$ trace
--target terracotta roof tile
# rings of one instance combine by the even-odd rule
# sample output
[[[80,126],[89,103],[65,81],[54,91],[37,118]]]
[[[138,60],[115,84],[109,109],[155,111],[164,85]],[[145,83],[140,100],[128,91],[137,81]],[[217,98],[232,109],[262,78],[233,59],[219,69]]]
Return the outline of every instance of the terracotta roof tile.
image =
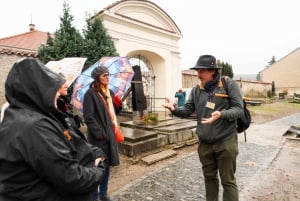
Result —
[[[16,55],[31,57],[32,57],[36,58],[38,55],[39,54],[35,51],[36,52],[25,51],[27,50],[22,51],[22,50],[15,49],[3,48],[0,44],[0,54]]]
[[[36,57],[38,49],[42,44],[46,44],[47,38],[47,32],[44,32],[36,30],[31,31],[20,34],[8,37],[2,38],[0,40],[0,53],[3,54],[7,54],[28,55]]]

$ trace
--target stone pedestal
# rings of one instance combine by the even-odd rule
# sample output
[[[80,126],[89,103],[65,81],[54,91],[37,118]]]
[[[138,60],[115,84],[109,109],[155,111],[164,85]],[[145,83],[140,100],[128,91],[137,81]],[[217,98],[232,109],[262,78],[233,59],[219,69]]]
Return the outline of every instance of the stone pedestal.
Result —
[[[129,156],[135,156],[144,152],[151,151],[166,145],[177,144],[185,142],[195,138],[195,135],[193,131],[196,127],[197,122],[193,120],[185,119],[179,119],[171,119],[160,121],[156,125],[148,124],[135,124],[134,121],[129,121],[120,123],[121,129],[124,135],[125,141],[119,144],[119,149],[122,154]]]

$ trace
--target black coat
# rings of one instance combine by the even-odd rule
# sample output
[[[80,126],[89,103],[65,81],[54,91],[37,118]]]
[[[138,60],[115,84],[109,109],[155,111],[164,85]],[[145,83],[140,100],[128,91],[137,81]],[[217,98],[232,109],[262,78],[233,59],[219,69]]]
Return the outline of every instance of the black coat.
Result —
[[[0,201],[7,201],[31,200],[42,201],[87,201],[92,200],[91,193],[97,186],[101,180],[104,173],[103,167],[97,167],[93,164],[97,154],[101,152],[96,153],[94,147],[92,147],[71,129],[65,129],[61,121],[59,121],[53,113],[55,111],[54,102],[54,98],[58,89],[66,80],[51,71],[42,64],[33,59],[28,58],[15,63],[8,75],[5,85],[5,92],[7,100],[11,105],[6,109],[3,121],[0,128]]]
[[[118,146],[116,142],[113,126],[111,119],[107,110],[105,104],[101,99],[97,92],[96,93],[91,87],[85,94],[84,98],[83,107],[83,113],[84,121],[87,125],[88,141],[92,144],[96,146],[101,148],[104,152],[106,156],[106,161],[108,165],[115,166],[119,165],[120,163],[119,159]],[[119,109],[114,103],[115,111],[118,113]],[[114,97],[114,93],[110,90],[111,97]]]

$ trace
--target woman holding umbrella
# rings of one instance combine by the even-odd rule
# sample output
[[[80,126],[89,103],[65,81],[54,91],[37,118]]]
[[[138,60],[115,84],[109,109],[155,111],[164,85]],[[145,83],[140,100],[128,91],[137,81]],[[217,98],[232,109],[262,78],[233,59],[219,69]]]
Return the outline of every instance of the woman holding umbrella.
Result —
[[[95,81],[91,83],[90,87],[84,96],[83,109],[83,114],[84,120],[87,126],[88,132],[88,141],[92,144],[99,147],[104,151],[105,155],[105,178],[100,183],[99,192],[95,192],[96,197],[95,200],[99,200],[99,196],[101,201],[109,201],[111,200],[107,194],[110,169],[110,166],[117,166],[120,162],[119,158],[118,147],[115,136],[115,128],[117,125],[116,113],[120,112],[122,108],[121,100],[108,88],[109,82],[109,72],[107,68],[103,66],[99,66],[92,71],[91,75],[94,80]]]

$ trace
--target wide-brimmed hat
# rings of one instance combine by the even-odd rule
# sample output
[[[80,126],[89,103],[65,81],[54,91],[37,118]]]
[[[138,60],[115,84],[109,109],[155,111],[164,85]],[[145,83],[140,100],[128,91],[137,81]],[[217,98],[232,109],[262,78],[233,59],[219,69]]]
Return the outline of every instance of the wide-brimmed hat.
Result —
[[[214,56],[210,55],[201,55],[197,61],[195,66],[189,69],[195,69],[193,70],[202,69],[219,69],[223,67],[218,67],[218,65],[216,63],[216,58]]]

